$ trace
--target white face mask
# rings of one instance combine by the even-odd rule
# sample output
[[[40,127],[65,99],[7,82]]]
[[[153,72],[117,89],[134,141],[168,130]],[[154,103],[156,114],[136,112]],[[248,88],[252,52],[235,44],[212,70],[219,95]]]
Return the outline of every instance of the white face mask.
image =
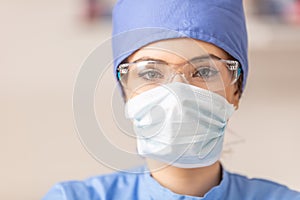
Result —
[[[216,162],[220,157],[222,149],[224,136],[224,131],[227,121],[234,111],[234,106],[228,103],[225,98],[217,94],[201,88],[179,82],[173,82],[144,92],[134,97],[127,102],[125,108],[126,117],[133,120],[134,130],[137,136],[137,143],[138,153],[143,156],[164,162],[177,167],[186,168],[192,168],[208,166]]]

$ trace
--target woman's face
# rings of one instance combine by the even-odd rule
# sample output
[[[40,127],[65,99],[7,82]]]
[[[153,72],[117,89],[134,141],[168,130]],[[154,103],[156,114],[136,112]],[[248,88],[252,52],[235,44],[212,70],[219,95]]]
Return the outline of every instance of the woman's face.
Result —
[[[173,66],[172,72],[177,71],[183,73],[183,71],[189,69],[183,69],[184,67],[189,65],[183,65],[191,59],[207,55],[213,55],[223,59],[231,59],[228,53],[212,44],[198,40],[195,40],[187,38],[178,38],[176,39],[171,39],[159,41],[145,46],[137,51],[127,58],[127,62],[134,62],[142,60],[158,60],[163,61],[169,64],[168,67],[172,68]],[[234,104],[235,107],[238,107],[239,95],[236,93],[237,89],[237,84],[231,84],[215,92],[221,95],[226,98],[229,103]],[[143,87],[134,91],[128,91],[128,89],[124,88],[124,92],[127,99],[129,99],[151,88]],[[182,78],[182,76],[177,76],[171,81],[186,82],[186,79]],[[129,79],[135,79],[129,76],[127,82],[134,81]],[[225,66],[223,70],[229,70]],[[219,79],[220,83],[222,84],[222,79]]]

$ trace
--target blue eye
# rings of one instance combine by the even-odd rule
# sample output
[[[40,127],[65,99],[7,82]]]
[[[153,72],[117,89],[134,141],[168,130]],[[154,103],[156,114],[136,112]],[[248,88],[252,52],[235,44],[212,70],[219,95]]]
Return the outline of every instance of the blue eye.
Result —
[[[145,69],[138,73],[138,76],[141,77],[146,80],[153,81],[160,79],[162,79],[164,77],[162,73],[161,75],[161,72],[155,69]]]
[[[205,79],[208,79],[214,76],[219,73],[219,71],[212,67],[211,67],[207,66],[209,67],[202,67],[198,68],[196,72],[193,75],[193,77],[197,77]]]

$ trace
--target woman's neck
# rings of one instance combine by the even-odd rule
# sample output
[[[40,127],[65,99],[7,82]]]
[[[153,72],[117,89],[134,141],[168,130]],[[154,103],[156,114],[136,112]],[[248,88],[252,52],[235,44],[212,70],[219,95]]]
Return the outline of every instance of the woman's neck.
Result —
[[[172,166],[168,166],[159,170],[155,170],[161,164],[156,161],[152,160],[147,160],[148,166],[151,172],[152,177],[159,183],[163,186],[169,189],[173,192],[178,194],[194,196],[202,197],[213,187],[219,185],[222,178],[221,166],[219,161],[212,165],[207,167],[187,169],[188,168],[179,168]]]

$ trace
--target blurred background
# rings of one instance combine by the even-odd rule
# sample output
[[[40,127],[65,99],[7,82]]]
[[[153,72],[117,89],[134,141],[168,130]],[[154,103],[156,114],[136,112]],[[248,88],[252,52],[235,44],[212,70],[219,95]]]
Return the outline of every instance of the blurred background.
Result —
[[[97,162],[83,147],[76,133],[72,108],[72,94],[74,84],[82,63],[93,49],[111,36],[111,11],[114,1],[86,0],[42,0],[0,0],[0,103],[0,155],[1,159],[0,172],[0,199],[39,199],[56,183],[63,180],[80,179],[113,171]],[[300,0],[256,0],[246,2],[249,37],[250,74],[247,87],[241,102],[239,111],[235,113],[229,125],[223,163],[228,170],[254,177],[266,178],[286,185],[295,190],[300,190],[300,147],[299,143],[300,139],[300,86],[299,81],[300,67],[299,63],[300,53]],[[107,90],[111,89],[107,83]]]

